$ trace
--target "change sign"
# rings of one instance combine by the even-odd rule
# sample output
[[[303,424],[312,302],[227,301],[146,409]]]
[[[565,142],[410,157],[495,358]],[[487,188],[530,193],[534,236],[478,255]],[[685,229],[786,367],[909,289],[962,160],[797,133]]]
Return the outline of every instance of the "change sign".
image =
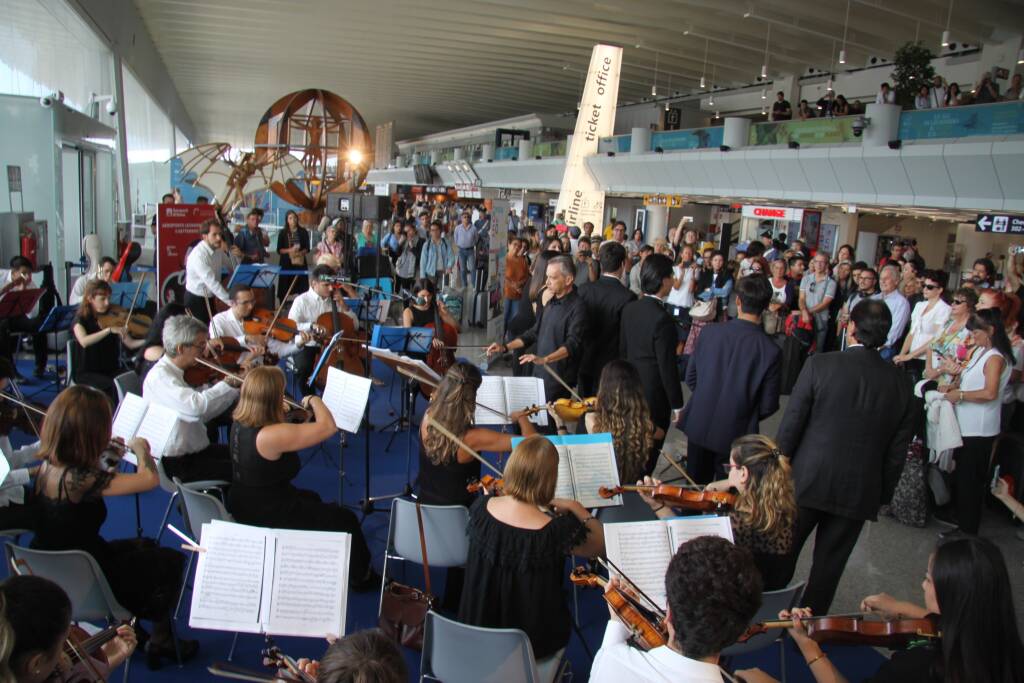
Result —
[[[982,232],[1012,234],[1024,234],[1024,216],[1018,216],[1003,214],[979,214],[976,221],[976,232]]]

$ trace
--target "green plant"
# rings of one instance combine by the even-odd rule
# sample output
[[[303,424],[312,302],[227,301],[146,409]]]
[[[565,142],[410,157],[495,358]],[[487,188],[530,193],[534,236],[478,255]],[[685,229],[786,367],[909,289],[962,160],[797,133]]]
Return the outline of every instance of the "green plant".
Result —
[[[906,108],[912,106],[916,95],[922,85],[930,85],[935,73],[931,62],[935,55],[920,42],[908,42],[897,50],[894,57],[894,69],[891,76],[897,103]]]

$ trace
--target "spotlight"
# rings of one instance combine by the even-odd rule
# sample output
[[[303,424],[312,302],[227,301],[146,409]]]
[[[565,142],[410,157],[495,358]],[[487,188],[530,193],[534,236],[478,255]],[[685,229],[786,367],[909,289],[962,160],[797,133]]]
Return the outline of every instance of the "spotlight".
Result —
[[[841,49],[839,55],[839,61],[838,59],[839,64],[845,64],[846,62],[846,53],[845,49]]]
[[[950,34],[949,30],[943,30],[941,37],[941,47],[948,47],[950,42]]]
[[[651,92],[651,96],[656,98],[657,94],[657,90],[656,85],[652,85]]]
[[[767,66],[766,64],[762,64],[760,76],[763,80],[767,78]]]
[[[699,87],[702,89],[706,88],[706,81],[704,76],[702,76],[699,83]],[[1022,51],[1022,54],[1024,54],[1024,51]]]
[[[1018,64],[1024,64],[1024,49],[1021,49],[1018,54],[1017,63]]]
[[[357,149],[350,149],[347,155],[348,161],[352,164],[356,165],[360,164],[363,160],[363,155],[361,151]]]
[[[799,149],[800,147],[800,143],[796,141],[790,140],[788,144],[789,149]]]
[[[902,143],[902,139],[896,139],[888,141],[888,147],[892,150],[897,150],[901,149]]]

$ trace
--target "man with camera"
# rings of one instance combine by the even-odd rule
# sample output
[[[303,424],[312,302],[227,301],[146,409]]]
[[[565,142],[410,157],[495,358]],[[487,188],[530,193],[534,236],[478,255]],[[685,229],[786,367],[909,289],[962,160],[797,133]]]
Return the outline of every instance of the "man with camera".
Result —
[[[576,273],[575,281],[578,288],[596,280],[598,275],[596,265],[593,259],[592,247],[590,238],[582,235],[577,242],[577,249],[575,257]]]

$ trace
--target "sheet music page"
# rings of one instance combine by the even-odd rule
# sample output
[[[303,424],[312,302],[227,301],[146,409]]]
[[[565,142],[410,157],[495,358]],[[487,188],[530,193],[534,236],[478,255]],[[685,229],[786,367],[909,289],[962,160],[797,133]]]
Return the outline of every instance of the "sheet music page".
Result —
[[[422,360],[403,356],[402,359],[405,363],[414,365],[416,373],[424,378],[432,380],[439,383],[443,377],[439,374]]]
[[[506,415],[510,412],[506,404],[505,377],[490,375],[484,375],[476,397],[477,404],[474,415],[474,425],[501,425],[510,424],[510,422],[492,411],[481,406],[485,406]]]
[[[504,377],[504,388],[507,408],[506,414],[534,406],[542,406],[546,403],[543,380],[535,377]],[[538,425],[547,426],[549,418],[547,410],[542,410],[530,417],[530,421]]]
[[[277,530],[271,605],[265,631],[272,634],[321,638],[344,635],[348,590],[348,573],[351,539],[349,533]]]
[[[548,439],[553,441],[559,456],[558,473],[554,496],[558,498],[571,499],[575,499],[575,492],[573,484],[573,475],[570,460],[570,455],[568,449],[557,441],[558,437],[553,437],[549,436]]]
[[[666,606],[665,575],[673,553],[667,526],[663,521],[657,521],[604,524],[604,532],[608,559],[618,567],[648,596],[664,610]]]
[[[599,487],[614,487],[620,484],[617,468],[611,434],[607,433],[571,435],[562,437],[572,463],[573,487],[578,501],[585,507],[589,509],[622,505],[621,495],[610,499],[601,498],[598,494]]]
[[[726,516],[707,515],[672,518],[665,522],[668,526],[672,548],[671,553],[674,554],[676,549],[683,543],[699,536],[719,536],[734,543],[730,517]]]
[[[327,382],[323,395],[322,400],[331,413],[338,428],[351,433],[355,433],[359,430],[369,396],[372,380],[368,377],[362,377],[348,373],[334,367],[329,367]]]
[[[113,437],[120,437],[126,441],[134,437],[147,411],[148,401],[135,393],[127,393],[119,405],[113,421],[111,433]]]
[[[167,407],[154,403],[149,403],[144,419],[137,429],[136,436],[145,439],[149,444],[152,455],[156,458],[161,457],[179,421],[177,412]]]
[[[268,531],[259,528],[230,523],[203,524],[200,546],[206,549],[198,555],[189,622],[190,627],[256,633],[262,632],[260,618],[264,584],[265,562],[268,546]]]

